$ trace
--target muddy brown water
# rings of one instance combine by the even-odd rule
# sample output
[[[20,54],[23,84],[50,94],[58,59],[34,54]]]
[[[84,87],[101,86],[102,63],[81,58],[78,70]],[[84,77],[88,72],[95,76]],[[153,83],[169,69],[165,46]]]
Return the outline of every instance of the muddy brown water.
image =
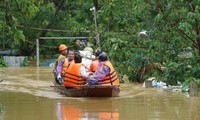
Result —
[[[80,98],[66,97],[58,93],[51,87],[53,78],[52,72],[52,68],[46,67],[28,67],[26,68],[11,67],[7,68],[0,68],[0,79],[4,79],[0,84],[0,120],[200,120],[200,97],[194,97],[192,98],[188,97],[188,93],[184,93],[168,91],[156,88],[144,88],[140,85],[134,84],[121,84],[120,88],[121,88],[120,96],[112,98]]]

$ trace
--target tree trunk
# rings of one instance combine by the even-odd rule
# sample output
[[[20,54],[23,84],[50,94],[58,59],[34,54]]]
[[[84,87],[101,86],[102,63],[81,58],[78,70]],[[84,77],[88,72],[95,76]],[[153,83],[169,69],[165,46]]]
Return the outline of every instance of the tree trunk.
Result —
[[[200,38],[197,38],[198,51],[198,54],[200,58]]]
[[[196,35],[198,36],[196,40],[198,48],[198,55],[200,58],[200,36],[199,38],[200,34],[200,25],[197,21],[196,19],[196,25],[197,23],[196,30]],[[199,58],[199,62],[200,64],[200,60]]]

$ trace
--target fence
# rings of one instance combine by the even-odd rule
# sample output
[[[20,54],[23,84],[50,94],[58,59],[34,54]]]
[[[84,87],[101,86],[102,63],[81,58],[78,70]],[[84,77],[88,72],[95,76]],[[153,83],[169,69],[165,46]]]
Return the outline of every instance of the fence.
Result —
[[[25,58],[25,56],[3,56],[5,62],[6,61],[10,67],[20,67],[21,63],[23,63],[23,62]]]

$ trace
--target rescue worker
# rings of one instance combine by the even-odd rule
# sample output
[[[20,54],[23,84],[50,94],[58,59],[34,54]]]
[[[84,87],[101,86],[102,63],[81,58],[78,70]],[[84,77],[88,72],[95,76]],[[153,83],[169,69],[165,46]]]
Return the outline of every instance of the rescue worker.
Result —
[[[56,61],[55,66],[55,71],[57,67],[57,66],[63,58],[64,59],[65,59],[67,54],[68,54],[67,47],[65,44],[61,44],[59,47],[59,49],[60,53],[61,53]]]
[[[83,64],[81,64],[82,60],[82,57],[77,53],[75,53],[74,56],[74,60],[75,64],[71,65],[70,66],[66,71],[64,75],[64,86],[68,88],[75,88],[79,89],[81,87],[78,85],[85,85],[86,83],[86,78],[91,74],[88,72],[86,72],[86,70]]]
[[[98,58],[99,59],[99,63],[97,69],[94,74],[95,75],[89,76],[89,80],[87,80],[87,84],[85,85],[99,85],[97,84],[102,85],[119,85],[119,80],[114,68],[110,61],[108,59],[107,55],[105,53],[101,53]]]
[[[57,75],[58,75],[56,71],[58,65],[62,59],[65,59],[67,54],[68,54],[67,47],[65,44],[60,44],[59,49],[60,53],[61,53],[55,63],[54,67],[53,72],[55,79],[55,80],[58,84]]]
[[[57,73],[57,81],[55,81],[59,84],[62,84],[63,82],[62,76],[64,76],[65,72],[66,72],[70,65],[74,64],[74,51],[72,51],[69,47],[68,50],[67,58],[61,60],[56,69]]]
[[[99,60],[98,61],[98,57],[103,51],[102,50],[98,50],[95,54],[95,58],[90,65],[89,71],[91,72],[95,72],[98,66]]]

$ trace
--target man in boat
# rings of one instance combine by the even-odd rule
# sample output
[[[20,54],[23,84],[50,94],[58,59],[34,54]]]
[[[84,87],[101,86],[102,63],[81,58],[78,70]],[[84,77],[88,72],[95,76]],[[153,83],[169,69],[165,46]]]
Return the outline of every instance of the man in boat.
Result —
[[[60,54],[61,53],[55,63],[54,67],[53,72],[55,79],[55,80],[58,84],[57,75],[58,75],[56,71],[58,65],[62,59],[65,59],[68,52],[67,47],[65,44],[60,44],[59,49]]]
[[[86,83],[86,81],[87,77],[91,74],[88,72],[86,72],[86,70],[84,66],[81,62],[82,62],[82,57],[78,54],[80,53],[75,53],[74,56],[74,62],[76,62],[72,65],[70,65],[70,66],[66,71],[64,75],[64,86],[68,88],[78,88],[76,89],[80,88],[80,85],[85,85]]]
[[[104,52],[100,54],[98,58],[99,59],[99,63],[97,69],[94,74],[94,75],[88,77],[90,78],[87,80],[87,84],[85,85],[119,85],[119,80],[114,68],[110,61],[108,60],[108,56]]]
[[[59,52],[61,53],[56,61],[55,66],[55,71],[57,67],[57,66],[63,58],[64,59],[65,59],[67,54],[68,54],[67,47],[65,44],[61,44],[59,47]]]
[[[97,69],[99,61],[98,56],[104,51],[100,50],[96,50],[98,51],[95,53],[95,59],[93,59],[92,63],[90,65],[89,71],[94,73]]]
[[[67,58],[61,60],[56,69],[57,75],[57,81],[55,81],[59,84],[62,84],[63,82],[63,78],[60,76],[64,76],[65,72],[66,72],[70,65],[74,64],[74,51],[69,48],[68,47],[68,51]]]

